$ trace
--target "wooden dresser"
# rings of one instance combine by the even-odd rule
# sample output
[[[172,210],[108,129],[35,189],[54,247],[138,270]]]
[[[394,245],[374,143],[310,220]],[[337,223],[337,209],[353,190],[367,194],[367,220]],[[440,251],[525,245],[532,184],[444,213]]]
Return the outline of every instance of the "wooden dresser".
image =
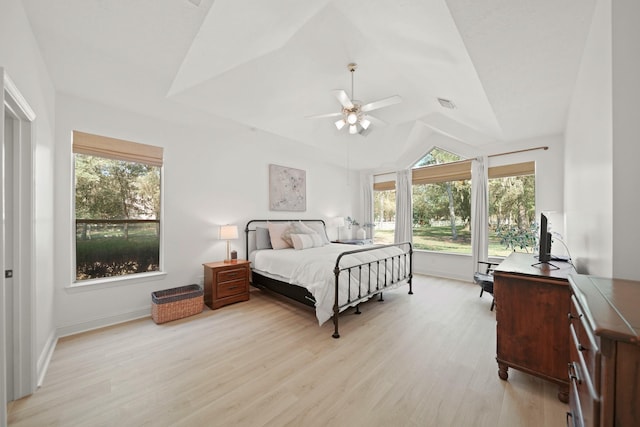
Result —
[[[576,271],[570,263],[553,261],[551,266],[544,264],[536,266],[537,260],[532,254],[513,252],[494,270],[494,295],[496,303],[498,375],[501,379],[507,380],[509,367],[549,380],[559,385],[558,399],[568,403],[569,385],[567,374],[567,367],[569,360],[569,332],[567,326],[567,315],[570,305],[569,274]]]
[[[570,275],[569,280],[572,293],[569,331],[571,336],[569,374],[570,382],[570,411],[567,415],[567,424],[577,426],[640,426],[640,282],[627,280],[602,278],[584,275]]]
[[[204,268],[204,303],[213,310],[232,303],[249,300],[249,292],[250,262],[243,260],[237,260],[232,263],[220,262],[215,262],[203,264]]]

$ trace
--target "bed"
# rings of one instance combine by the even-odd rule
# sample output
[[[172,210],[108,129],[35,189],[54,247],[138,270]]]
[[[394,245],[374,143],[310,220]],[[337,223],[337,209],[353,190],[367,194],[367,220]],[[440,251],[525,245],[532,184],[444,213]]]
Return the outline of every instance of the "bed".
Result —
[[[339,338],[339,314],[351,306],[356,308],[355,314],[360,314],[359,304],[377,296],[382,302],[383,292],[407,284],[412,295],[412,245],[408,242],[398,244],[358,246],[329,242],[324,221],[304,219],[279,220],[250,220],[245,227],[246,249],[247,258],[251,261],[251,281],[253,286],[280,294],[314,308],[320,325],[332,318],[334,326],[333,338]]]

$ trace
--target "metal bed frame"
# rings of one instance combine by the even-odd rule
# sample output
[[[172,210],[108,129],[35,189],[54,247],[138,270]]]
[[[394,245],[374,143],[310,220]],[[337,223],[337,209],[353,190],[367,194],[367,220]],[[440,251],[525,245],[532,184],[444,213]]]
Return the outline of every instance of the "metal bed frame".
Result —
[[[340,337],[338,329],[340,311],[346,307],[355,305],[355,314],[361,314],[359,304],[377,295],[379,296],[379,301],[383,301],[383,292],[401,282],[406,281],[409,286],[409,294],[413,294],[412,285],[412,260],[413,250],[410,242],[395,244],[379,245],[342,252],[337,258],[334,269],[335,283],[333,313],[334,332],[331,337],[336,338]],[[305,288],[284,282],[260,274],[251,270],[252,286],[262,289],[267,289],[311,307],[315,308],[315,300],[310,292]],[[347,267],[340,267],[341,258],[356,254],[386,247],[398,247],[402,249],[402,253]],[[326,233],[326,226],[324,220],[306,219],[276,219],[274,220],[250,220],[245,228],[246,255],[249,259],[249,247],[250,233],[255,233],[256,229],[250,226],[255,223],[303,221],[303,223],[314,222],[322,223]],[[352,274],[358,275],[358,294],[357,298],[351,298]],[[339,289],[341,285],[347,287],[347,302],[341,305],[338,302]],[[363,294],[360,286],[363,270],[368,279],[367,293]],[[340,284],[340,275],[342,271],[347,271],[347,284]],[[392,273],[389,281],[387,278],[387,268],[390,264]],[[397,274],[393,273],[397,264]]]

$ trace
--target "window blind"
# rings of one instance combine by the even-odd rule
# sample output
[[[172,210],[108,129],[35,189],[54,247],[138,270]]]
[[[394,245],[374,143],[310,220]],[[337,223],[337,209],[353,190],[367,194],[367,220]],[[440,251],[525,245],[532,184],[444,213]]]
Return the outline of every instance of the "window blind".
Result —
[[[518,176],[531,175],[535,174],[535,162],[533,161],[521,163],[501,166],[491,167],[488,170],[488,179],[497,178],[501,178],[513,176]]]
[[[426,184],[471,179],[471,160],[461,161],[438,165],[433,165],[412,169],[412,181],[413,185],[420,184]],[[488,174],[489,179],[496,178],[501,178],[511,176],[518,176],[531,175],[535,174],[535,161],[526,162],[501,166],[489,167]],[[375,182],[374,187],[375,191],[395,190],[395,181]]]
[[[466,160],[462,161],[454,162],[438,165],[433,165],[412,169],[412,181],[413,185],[435,183],[453,181],[466,180],[471,178],[471,160]]]
[[[374,183],[373,187],[375,192],[376,191],[382,191],[395,190],[395,181],[384,181],[386,182],[382,182]]]
[[[118,160],[130,161],[160,167],[163,165],[163,148],[124,140],[91,134],[77,131],[73,131],[73,152],[79,154],[93,155]]]

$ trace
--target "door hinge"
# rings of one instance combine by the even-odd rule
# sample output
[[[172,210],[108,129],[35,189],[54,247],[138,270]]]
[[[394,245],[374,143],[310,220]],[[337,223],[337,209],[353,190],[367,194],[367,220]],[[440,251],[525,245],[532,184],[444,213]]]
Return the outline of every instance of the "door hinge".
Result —
[[[13,270],[5,270],[5,278],[12,278],[13,276]]]

